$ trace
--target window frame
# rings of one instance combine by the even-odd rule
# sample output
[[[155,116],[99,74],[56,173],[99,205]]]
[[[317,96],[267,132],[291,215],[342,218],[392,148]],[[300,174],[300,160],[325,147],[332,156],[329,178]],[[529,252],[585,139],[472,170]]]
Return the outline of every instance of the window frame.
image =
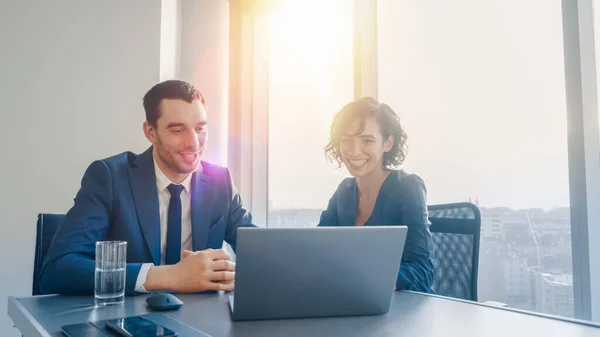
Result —
[[[241,0],[230,0],[230,37],[229,112],[228,162],[232,175],[232,179],[238,190],[244,203],[244,207],[252,213],[253,223],[259,226],[267,226],[268,188],[268,153],[267,149],[268,139],[268,45],[268,27],[265,20],[256,20],[257,16],[265,13],[263,4],[257,1]]]
[[[574,307],[575,317],[588,320],[600,321],[600,245],[592,243],[600,243],[600,225],[590,226],[594,223],[600,223],[600,208],[594,206],[600,204],[600,139],[599,134],[595,54],[593,0],[562,0],[563,32],[567,110],[570,201]]]

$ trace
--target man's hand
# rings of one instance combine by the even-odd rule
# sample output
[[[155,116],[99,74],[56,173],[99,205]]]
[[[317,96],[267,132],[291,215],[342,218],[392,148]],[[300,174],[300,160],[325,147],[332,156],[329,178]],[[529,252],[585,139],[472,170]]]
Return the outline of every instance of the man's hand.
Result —
[[[214,280],[211,282],[216,282],[221,283],[226,285],[230,285],[233,287],[235,282],[235,263],[230,261],[230,256],[226,252],[222,250],[217,250],[224,253],[227,257],[228,263],[229,261],[228,269],[224,269],[223,271],[227,271],[232,272],[234,273],[233,278],[229,279],[227,278],[220,280]],[[188,250],[184,250],[183,253],[183,257],[185,258],[190,255],[202,252],[202,251],[197,252],[193,252]],[[233,288],[227,289],[227,291],[233,290]],[[210,251],[214,251],[215,250],[209,249]]]
[[[211,290],[219,290],[230,291],[234,289],[235,269],[235,264],[230,261],[230,257],[224,250],[218,250],[209,249],[197,252],[183,251],[183,259],[178,263],[174,265],[154,267],[150,267],[144,286],[148,291],[161,290],[171,290],[181,292],[197,292]]]

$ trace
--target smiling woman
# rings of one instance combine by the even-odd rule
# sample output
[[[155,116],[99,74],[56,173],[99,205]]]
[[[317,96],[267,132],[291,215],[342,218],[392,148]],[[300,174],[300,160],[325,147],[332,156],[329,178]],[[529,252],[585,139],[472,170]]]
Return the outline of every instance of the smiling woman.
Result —
[[[419,176],[407,173],[403,170],[394,169],[402,164],[406,155],[406,135],[395,112],[388,105],[379,103],[376,99],[367,97],[353,101],[345,106],[334,116],[330,133],[330,140],[326,148],[326,152],[331,160],[344,165],[352,176],[343,180],[333,194],[326,209],[321,216],[318,226],[408,226],[408,233],[396,284],[397,289],[430,292],[433,279],[433,243],[429,227],[425,184]]]

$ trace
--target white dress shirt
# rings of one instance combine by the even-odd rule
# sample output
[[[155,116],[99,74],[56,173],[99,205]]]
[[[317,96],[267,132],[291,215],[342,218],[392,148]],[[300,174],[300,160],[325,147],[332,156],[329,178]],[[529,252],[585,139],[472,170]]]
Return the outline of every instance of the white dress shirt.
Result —
[[[161,265],[165,264],[166,243],[168,222],[168,211],[171,195],[167,188],[170,184],[174,184],[167,177],[159,168],[154,160],[154,165],[158,195],[160,220],[160,233]],[[181,242],[181,251],[186,250],[192,250],[191,200],[191,182],[192,174],[190,174],[181,184],[184,188],[180,196],[182,207],[181,231],[182,235]],[[147,292],[144,286],[147,276],[148,271],[154,263],[145,263],[142,266],[138,275],[135,288],[135,292]]]

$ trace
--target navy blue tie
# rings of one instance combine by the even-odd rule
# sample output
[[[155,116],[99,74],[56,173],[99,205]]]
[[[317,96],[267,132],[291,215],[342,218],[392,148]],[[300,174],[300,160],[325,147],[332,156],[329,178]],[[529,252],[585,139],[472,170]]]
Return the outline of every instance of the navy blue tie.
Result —
[[[182,185],[169,184],[168,189],[171,195],[168,212],[167,231],[167,238],[165,260],[165,265],[170,265],[178,263],[181,257],[181,244],[182,236],[181,232],[182,210],[182,205],[180,195],[183,189]]]

